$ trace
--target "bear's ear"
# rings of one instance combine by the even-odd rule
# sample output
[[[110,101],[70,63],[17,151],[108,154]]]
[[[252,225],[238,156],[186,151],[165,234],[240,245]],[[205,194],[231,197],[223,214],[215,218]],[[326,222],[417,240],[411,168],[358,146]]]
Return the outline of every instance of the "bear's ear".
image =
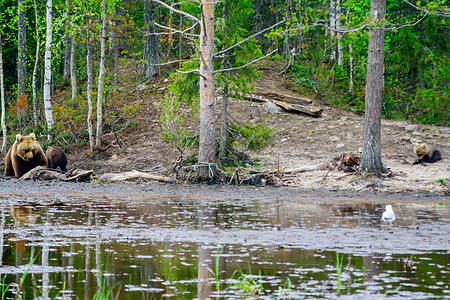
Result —
[[[16,136],[16,141],[20,141],[22,139],[22,135],[18,134]]]
[[[30,136],[35,139],[36,139],[35,133],[30,133],[30,135],[28,136]]]

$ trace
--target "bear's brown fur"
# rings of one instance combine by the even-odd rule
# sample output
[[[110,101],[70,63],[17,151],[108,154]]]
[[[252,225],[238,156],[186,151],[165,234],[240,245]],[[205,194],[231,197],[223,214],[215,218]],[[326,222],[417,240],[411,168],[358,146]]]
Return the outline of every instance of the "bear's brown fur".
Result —
[[[48,162],[46,157],[41,147],[37,141],[34,132],[29,135],[24,135],[16,134],[16,140],[12,147],[9,149],[5,158],[5,169],[4,176],[14,176],[17,178],[19,178],[32,169],[38,166],[48,166]]]
[[[427,163],[432,163],[436,162],[441,159],[441,154],[439,150],[437,150],[432,146],[426,145],[428,144],[422,143],[424,144],[415,144],[414,147],[414,151],[417,157],[417,160],[412,164]]]
[[[46,155],[48,162],[48,167],[52,169],[55,169],[59,166],[62,171],[67,171],[67,157],[63,150],[57,147],[53,147],[51,146],[47,148]]]

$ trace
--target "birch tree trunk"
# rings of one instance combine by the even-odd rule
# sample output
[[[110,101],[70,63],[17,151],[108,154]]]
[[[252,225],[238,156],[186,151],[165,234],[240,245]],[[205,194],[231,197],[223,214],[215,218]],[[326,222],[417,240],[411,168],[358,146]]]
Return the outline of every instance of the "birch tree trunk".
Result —
[[[1,31],[0,34],[0,88],[1,110],[1,122],[3,137],[2,145],[1,150],[2,156],[5,157],[6,151],[7,134],[7,130],[5,121],[5,101],[4,80],[3,63],[2,48],[2,44]]]
[[[365,115],[363,136],[362,153],[360,165],[360,170],[378,174],[386,171],[381,160],[381,119],[382,101],[384,85],[384,44],[385,34],[383,25],[379,24],[380,20],[385,19],[386,9],[386,0],[371,0],[371,10],[370,12],[372,24],[378,24],[369,29],[369,36],[368,55],[366,79],[365,100]]]
[[[353,52],[352,41],[350,41],[349,48],[349,78],[350,82],[349,83],[349,92],[352,97],[353,97],[354,93],[354,61]]]
[[[101,40],[100,61],[98,82],[98,86],[97,109],[97,124],[96,143],[96,147],[98,150],[101,146],[102,134],[103,112],[102,106],[103,100],[103,86],[104,68],[105,62],[106,40],[106,5],[105,0],[102,0],[103,13],[102,14]]]
[[[52,111],[51,96],[51,81],[52,73],[51,64],[52,30],[52,0],[47,0],[46,26],[46,38],[45,61],[45,68],[44,79],[44,108],[48,131],[48,139],[51,139],[51,129],[53,128],[54,122]]]
[[[114,76],[113,91],[113,95],[116,96],[118,88],[118,74],[119,54],[119,43],[118,28],[117,30],[118,26],[119,23],[117,17],[117,5],[115,5],[115,12],[116,16],[114,20],[114,28],[113,33],[114,39],[113,37],[114,57]]]
[[[341,9],[341,0],[337,0],[336,11],[337,9],[336,18],[336,28],[338,32],[337,34],[338,44],[337,48],[338,50],[338,65],[341,66],[343,65],[343,45],[341,39],[342,41],[342,33],[339,31],[342,29],[341,22],[341,14],[342,16]]]
[[[26,46],[26,0],[18,0],[18,64],[17,68],[18,76],[18,100],[22,95],[26,94],[26,76],[27,72],[26,65],[26,56],[27,58]]]
[[[330,38],[331,36],[330,50],[331,52],[330,59],[333,60],[336,58],[335,41],[335,33],[334,29],[336,29],[336,0],[330,0],[330,29]]]
[[[37,99],[37,86],[36,88],[37,80],[37,75],[39,63],[40,47],[40,37],[39,30],[38,13],[37,4],[36,0],[34,2],[35,13],[36,31],[36,49],[35,62],[33,71],[32,86],[32,90],[33,98],[32,105],[34,125],[36,128],[38,125],[37,113],[37,109],[36,107],[38,102]]]
[[[90,150],[94,149],[93,123],[92,110],[93,110],[92,101],[93,79],[93,62],[92,60],[93,48],[90,35],[90,31],[89,26],[91,21],[86,1],[85,0],[86,19],[87,17],[86,24],[86,28],[87,32],[86,37],[87,59],[87,74],[88,78],[87,87],[88,114],[87,119],[88,130]]]
[[[200,167],[199,172],[199,179],[207,181],[210,177],[214,177],[215,173],[211,174],[210,171],[216,171],[211,168],[211,164],[215,163],[215,127],[214,104],[214,80],[213,75],[214,67],[213,63],[214,19],[214,2],[209,0],[201,0],[202,17],[201,20],[200,47],[200,123],[200,130],[199,153],[198,158],[200,166],[207,165],[207,167]]]
[[[152,0],[145,0],[144,5],[144,22],[147,36],[145,40],[143,52],[143,57],[145,61],[144,66],[144,74],[145,78],[149,78],[155,76],[160,75],[160,65],[159,67],[160,60],[158,50],[158,40],[156,34],[156,29],[154,23],[154,5]]]
[[[75,55],[76,51],[76,45],[74,40],[72,39],[71,47],[70,64],[70,70],[71,84],[72,96],[72,100],[75,100],[77,95],[77,83],[75,67],[76,67],[76,59]]]

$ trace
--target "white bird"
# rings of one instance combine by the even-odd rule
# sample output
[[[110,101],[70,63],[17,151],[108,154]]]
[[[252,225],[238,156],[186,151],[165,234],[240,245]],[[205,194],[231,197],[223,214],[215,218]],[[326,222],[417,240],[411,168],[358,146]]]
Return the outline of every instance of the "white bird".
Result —
[[[395,219],[395,214],[393,210],[391,205],[386,205],[386,210],[382,215],[381,220],[385,222],[386,226],[389,223],[390,226],[392,223]]]

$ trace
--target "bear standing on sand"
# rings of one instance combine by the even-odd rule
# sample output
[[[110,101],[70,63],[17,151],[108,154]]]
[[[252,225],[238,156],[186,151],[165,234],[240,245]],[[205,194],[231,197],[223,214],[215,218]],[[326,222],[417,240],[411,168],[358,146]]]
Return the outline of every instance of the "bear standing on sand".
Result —
[[[24,135],[16,134],[16,140],[12,147],[9,149],[5,158],[5,169],[4,176],[14,176],[17,178],[19,178],[32,169],[38,166],[48,166],[48,162],[46,157],[41,147],[37,141],[34,132],[29,135]]]
[[[46,150],[46,155],[48,162],[48,167],[52,169],[56,169],[58,166],[63,171],[67,171],[67,157],[63,150],[57,147],[48,146],[47,151]]]
[[[413,164],[413,165],[421,163],[433,163],[438,161],[441,160],[441,154],[439,150],[437,150],[432,146],[426,145],[428,144],[422,143],[424,144],[415,144],[414,147],[414,151],[417,157],[417,159]]]

